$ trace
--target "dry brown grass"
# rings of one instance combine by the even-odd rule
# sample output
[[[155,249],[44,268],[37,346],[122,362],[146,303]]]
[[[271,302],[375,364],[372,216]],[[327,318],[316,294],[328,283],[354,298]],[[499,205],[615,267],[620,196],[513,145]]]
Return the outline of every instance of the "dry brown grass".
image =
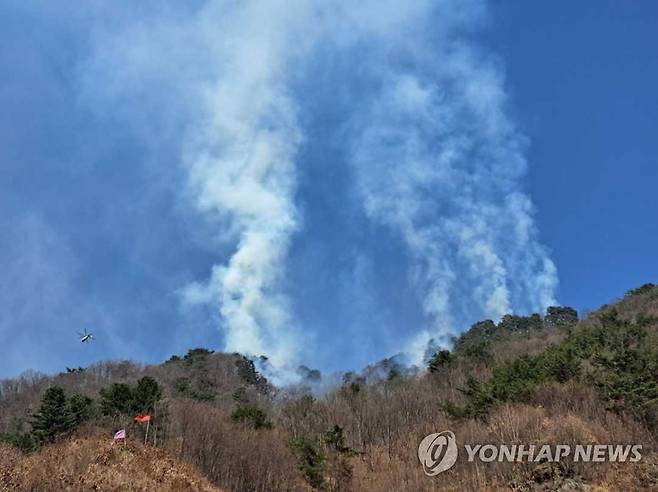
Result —
[[[0,490],[43,491],[192,491],[205,492],[220,491],[191,466],[173,457],[164,450],[146,446],[133,440],[114,445],[109,438],[77,438],[43,448],[34,454],[24,456],[14,449],[0,444]]]
[[[504,490],[535,491],[564,490],[621,491],[658,490],[658,458],[648,433],[635,422],[626,421],[615,415],[599,410],[599,416],[580,415],[578,406],[571,412],[561,413],[542,406],[516,404],[501,406],[495,410],[487,423],[472,421],[443,423],[433,431],[452,429],[461,443],[524,444],[612,444],[643,443],[642,461],[638,463],[574,463],[567,460],[560,466],[534,463],[468,463],[462,455],[454,468],[436,477],[428,477],[424,475],[416,457],[417,446],[425,431],[420,429],[398,439],[391,447],[397,451],[391,453],[386,445],[371,446],[366,453],[352,459],[352,490],[377,491],[461,491]]]

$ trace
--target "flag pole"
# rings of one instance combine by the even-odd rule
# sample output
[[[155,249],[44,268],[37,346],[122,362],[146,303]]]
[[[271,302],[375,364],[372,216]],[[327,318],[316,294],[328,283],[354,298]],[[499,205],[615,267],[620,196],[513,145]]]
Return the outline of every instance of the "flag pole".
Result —
[[[150,417],[149,420],[147,422],[147,427],[145,437],[144,443],[146,444],[147,442],[149,429],[150,423]]]
[[[154,446],[157,447],[157,424],[154,428]],[[156,417],[157,411],[157,405],[154,405],[153,412],[153,417]]]

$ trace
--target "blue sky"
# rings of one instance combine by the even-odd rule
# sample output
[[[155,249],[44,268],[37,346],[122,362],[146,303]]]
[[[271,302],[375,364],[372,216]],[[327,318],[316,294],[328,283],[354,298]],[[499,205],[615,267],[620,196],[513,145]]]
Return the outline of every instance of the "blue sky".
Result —
[[[263,0],[231,7],[225,2],[145,3],[83,2],[56,9],[51,2],[5,2],[0,8],[0,108],[0,343],[5,349],[0,378],[31,369],[52,372],[110,357],[156,362],[196,346],[269,354],[281,366],[304,363],[327,370],[353,369],[403,349],[414,360],[431,337],[440,345],[477,319],[540,309],[555,300],[585,310],[613,300],[628,289],[656,279],[658,107],[657,5],[653,2],[412,2],[402,11],[397,2],[364,2],[360,8],[330,8],[302,0],[283,9],[278,1]],[[81,347],[74,333],[85,327],[97,333],[96,343]]]
[[[649,281],[656,282],[658,270],[654,245],[658,234],[658,222],[652,218],[658,208],[655,186],[658,181],[658,91],[658,55],[653,47],[657,40],[658,4],[649,1],[627,4],[611,1],[596,2],[554,2],[550,4],[531,2],[496,3],[496,26],[488,40],[505,61],[510,92],[514,100],[515,114],[532,143],[529,149],[529,189],[537,208],[541,235],[552,251],[560,272],[559,300],[582,309],[594,308],[621,295],[629,288]]]

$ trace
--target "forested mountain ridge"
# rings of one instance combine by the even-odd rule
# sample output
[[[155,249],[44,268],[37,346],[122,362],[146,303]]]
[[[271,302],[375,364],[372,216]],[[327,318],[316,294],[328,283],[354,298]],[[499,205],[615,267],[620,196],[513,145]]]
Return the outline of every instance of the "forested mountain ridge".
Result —
[[[301,385],[278,389],[256,369],[267,364],[267,359],[253,361],[243,356],[196,349],[158,365],[144,366],[127,361],[101,362],[87,368],[72,368],[53,376],[30,373],[0,383],[1,466],[10,470],[28,470],[26,463],[42,463],[42,468],[56,470],[56,450],[82,443],[89,448],[110,446],[112,432],[126,427],[131,445],[146,440],[144,425],[133,422],[134,415],[147,413],[153,417],[148,438],[138,453],[154,452],[197,468],[210,482],[225,490],[592,490],[642,490],[658,488],[658,459],[655,446],[658,429],[658,287],[648,283],[579,320],[576,311],[567,307],[551,307],[544,315],[506,316],[499,322],[479,321],[455,340],[453,349],[428,353],[427,367],[419,370],[402,366],[394,356],[356,373],[345,373],[333,388],[318,394],[323,376],[316,370],[300,367]],[[450,428],[463,442],[524,443],[637,443],[643,445],[642,460],[637,464],[545,463],[489,463],[484,466],[458,461],[454,468],[436,477],[425,476],[417,457],[418,444],[425,435]],[[49,479],[62,475],[61,490],[88,490],[84,477],[89,464],[79,462],[95,452],[89,451],[70,461],[66,473],[50,473]],[[0,476],[0,486],[48,490],[39,480],[18,482],[6,473]],[[189,490],[162,482],[160,490]],[[133,490],[151,490],[147,479]]]

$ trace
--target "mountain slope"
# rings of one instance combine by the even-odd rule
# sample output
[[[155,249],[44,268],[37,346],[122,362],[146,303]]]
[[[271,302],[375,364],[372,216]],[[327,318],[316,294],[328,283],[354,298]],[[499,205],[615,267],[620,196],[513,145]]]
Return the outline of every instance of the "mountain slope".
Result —
[[[45,446],[33,454],[23,455],[13,448],[0,444],[0,490],[81,491],[95,490],[110,491],[165,491],[218,492],[222,490],[210,484],[194,467],[173,457],[162,449],[146,446],[134,440],[113,445],[109,438],[73,438],[55,445]]]
[[[223,489],[239,491],[318,490],[400,491],[459,490],[658,490],[658,286],[647,284],[579,320],[575,310],[565,307],[550,307],[545,315],[507,315],[497,323],[488,319],[474,324],[457,339],[452,351],[438,350],[430,360],[426,371],[403,367],[396,356],[371,365],[359,373],[347,373],[328,382],[318,372],[303,368],[304,382],[296,387],[275,388],[256,369],[267,365],[267,359],[252,361],[238,354],[221,354],[198,348],[160,365],[144,366],[126,362],[105,362],[53,376],[29,374],[14,380],[0,381],[0,439],[24,449],[25,455],[8,446],[0,447],[0,488],[47,490],[214,490],[192,468]],[[637,463],[587,463],[567,461],[554,466],[536,462],[471,463],[462,457],[453,468],[437,477],[426,477],[418,459],[418,445],[424,436],[445,430],[453,431],[460,443],[553,445],[642,444],[642,460]],[[59,385],[62,402],[85,404],[86,412],[78,412],[82,423],[50,435],[58,444],[49,444],[35,436],[33,414],[42,410],[47,392]],[[133,422],[136,401],[142,401],[145,376],[162,389],[153,405],[149,446],[143,446],[144,428]],[[108,442],[113,430],[126,427],[132,437],[127,447],[113,447]]]

